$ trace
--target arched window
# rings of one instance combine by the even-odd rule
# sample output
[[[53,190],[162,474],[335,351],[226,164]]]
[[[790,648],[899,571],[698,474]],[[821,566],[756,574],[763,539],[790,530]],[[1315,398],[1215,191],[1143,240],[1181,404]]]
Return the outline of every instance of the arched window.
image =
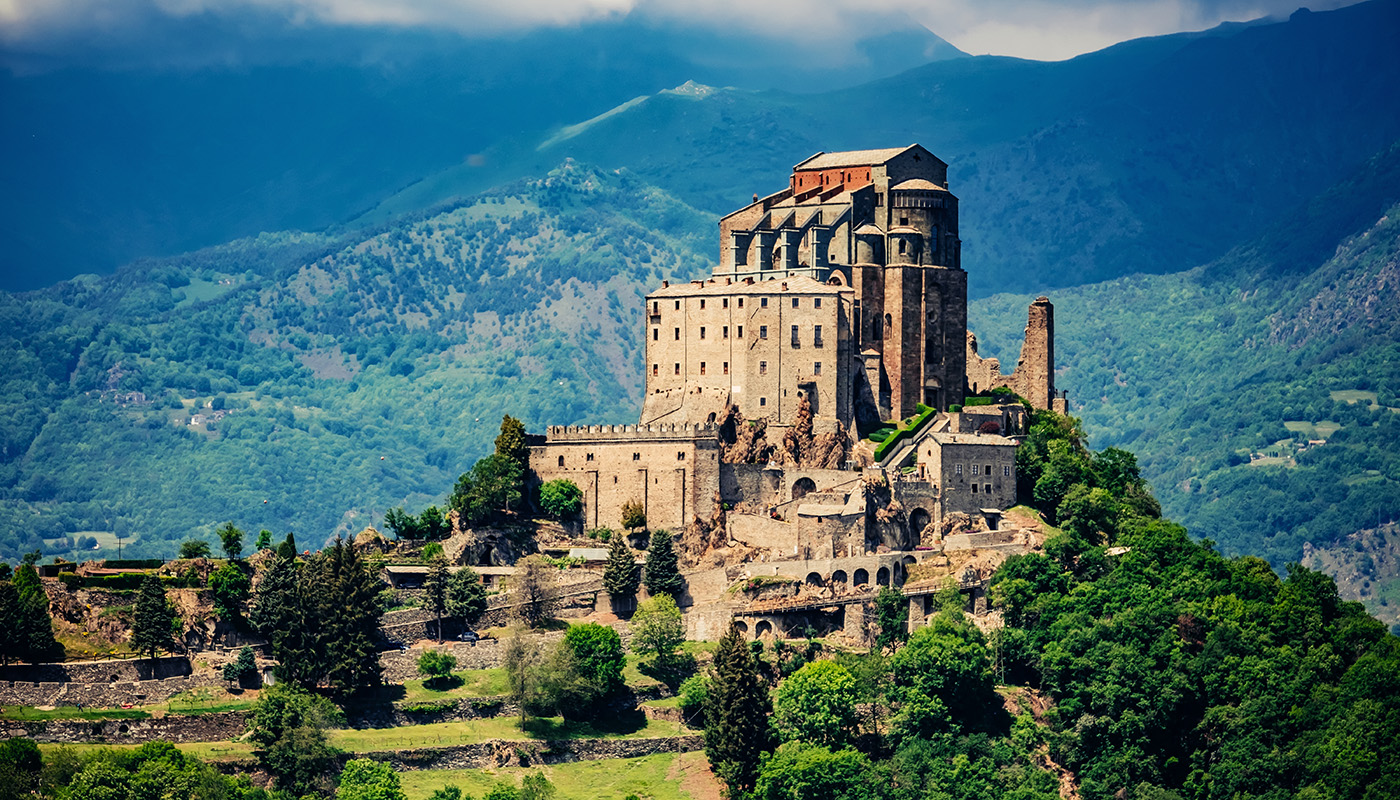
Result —
[[[892,327],[892,316],[889,314],[884,314],[884,327],[883,338],[889,339],[890,331]]]

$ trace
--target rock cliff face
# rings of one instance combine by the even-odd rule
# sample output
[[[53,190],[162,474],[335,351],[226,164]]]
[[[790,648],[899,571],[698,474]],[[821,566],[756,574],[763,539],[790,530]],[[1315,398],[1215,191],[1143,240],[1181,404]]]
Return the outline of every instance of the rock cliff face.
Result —
[[[1335,579],[1341,598],[1363,603],[1369,613],[1388,625],[1400,624],[1400,523],[1392,522],[1381,526],[1356,532],[1329,546],[1317,547],[1305,542],[1302,564],[1323,572]]]

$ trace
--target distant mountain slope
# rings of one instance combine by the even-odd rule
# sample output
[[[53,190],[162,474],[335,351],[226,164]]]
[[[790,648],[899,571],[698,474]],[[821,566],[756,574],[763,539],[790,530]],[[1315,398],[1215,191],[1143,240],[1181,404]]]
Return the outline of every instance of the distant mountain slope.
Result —
[[[14,367],[0,377],[0,558],[12,560],[34,548],[68,556],[82,535],[114,547],[116,533],[125,537],[125,552],[172,556],[179,539],[211,535],[214,526],[230,519],[245,528],[295,531],[307,543],[359,529],[392,506],[440,501],[460,473],[489,448],[503,414],[514,414],[536,430],[546,423],[633,422],[640,402],[641,292],[669,276],[703,274],[712,220],[633,178],[567,164],[540,179],[524,181],[376,232],[342,239],[282,234],[127,268],[108,278],[80,278],[28,295],[0,295],[0,360]]]
[[[1305,543],[1325,548],[1356,532],[1400,518],[1400,313],[1394,301],[1400,289],[1400,143],[1374,158],[1349,178],[1278,221],[1265,235],[1205,267],[1166,276],[1137,276],[1056,292],[1058,384],[1070,389],[1075,413],[1083,416],[1095,446],[1117,445],[1137,453],[1167,512],[1228,551],[1261,553],[1278,564],[1303,558]],[[975,303],[970,313],[983,348],[1014,359],[1027,297],[1000,296]]]

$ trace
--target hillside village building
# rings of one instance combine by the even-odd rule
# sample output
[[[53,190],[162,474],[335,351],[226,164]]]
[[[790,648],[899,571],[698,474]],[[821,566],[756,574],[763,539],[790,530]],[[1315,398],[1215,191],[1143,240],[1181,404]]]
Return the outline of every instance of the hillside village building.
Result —
[[[960,265],[957,198],[948,190],[947,165],[918,144],[900,148],[817,154],[795,166],[786,187],[720,219],[720,257],[710,276],[685,283],[664,283],[644,299],[645,395],[638,425],[553,426],[531,440],[530,468],[540,482],[566,477],[583,489],[584,526],[620,528],[623,503],[641,502],[650,528],[684,530],[727,514],[725,537],[807,557],[837,558],[920,547],[953,517],[994,529],[999,511],[1015,503],[1014,436],[1027,430],[1027,413],[1018,403],[962,407],[965,396],[1005,385],[1043,409],[1066,405],[1053,386],[1053,307],[1045,297],[1032,304],[1020,363],[1012,376],[1002,376],[996,359],[981,359],[966,324],[967,279]],[[838,456],[816,465],[779,448],[789,431],[802,432],[803,414],[811,414],[807,437],[821,437]],[[927,425],[882,449],[860,436],[889,420],[908,420],[928,409],[938,412]],[[740,427],[763,421],[772,458],[724,458]],[[862,479],[873,474],[891,475],[890,489],[901,511],[894,524],[876,516]]]

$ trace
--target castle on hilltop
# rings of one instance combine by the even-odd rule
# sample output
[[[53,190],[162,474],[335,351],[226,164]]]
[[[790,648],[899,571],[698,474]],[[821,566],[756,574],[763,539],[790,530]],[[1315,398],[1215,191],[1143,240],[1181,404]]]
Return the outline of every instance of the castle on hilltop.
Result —
[[[641,502],[650,528],[713,527],[728,508],[762,509],[766,516],[800,526],[804,508],[820,521],[845,521],[840,533],[826,525],[817,548],[825,553],[913,549],[929,529],[954,514],[986,519],[1015,501],[1014,438],[1028,425],[1024,408],[986,398],[964,410],[965,397],[1007,386],[1038,407],[1065,409],[1053,383],[1053,306],[1043,297],[1032,303],[1021,360],[1012,376],[1002,375],[996,359],[981,359],[967,324],[967,277],[961,266],[957,198],[948,189],[947,164],[921,146],[817,154],[795,165],[786,187],[720,219],[720,257],[710,276],[685,283],[664,282],[644,298],[645,395],[638,425],[554,426],[531,438],[531,468],[539,482],[568,477],[584,491],[584,525],[619,528],[623,503]],[[851,489],[870,468],[900,474],[908,512],[899,532],[868,523],[868,504],[853,501]],[[882,427],[894,441],[883,445]]]

